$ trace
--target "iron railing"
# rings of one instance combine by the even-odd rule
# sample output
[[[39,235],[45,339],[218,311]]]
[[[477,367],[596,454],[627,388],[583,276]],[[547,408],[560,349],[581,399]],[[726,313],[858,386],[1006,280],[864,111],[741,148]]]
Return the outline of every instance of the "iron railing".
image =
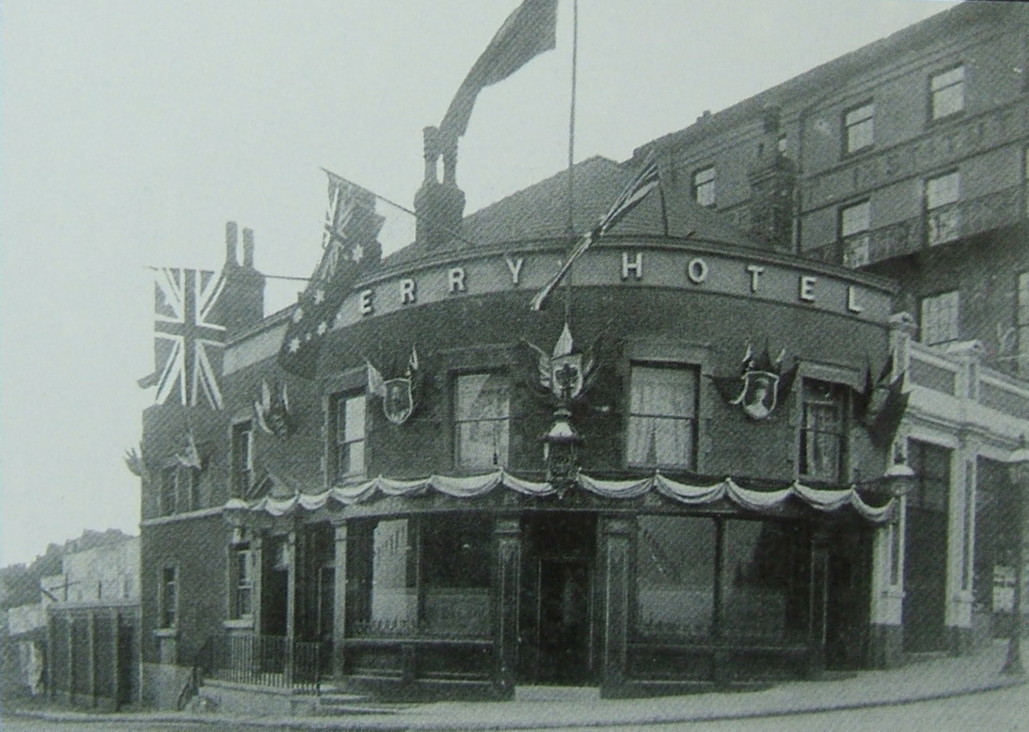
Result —
[[[321,679],[332,654],[332,642],[302,641],[276,636],[248,635],[211,636],[204,645],[194,668],[200,680],[208,678],[237,683],[292,690],[303,693],[319,693]]]

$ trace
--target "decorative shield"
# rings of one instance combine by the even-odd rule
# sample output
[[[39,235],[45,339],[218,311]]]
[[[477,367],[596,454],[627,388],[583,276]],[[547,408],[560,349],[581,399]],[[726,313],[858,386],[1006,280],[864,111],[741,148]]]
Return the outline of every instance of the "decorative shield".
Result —
[[[553,357],[550,362],[550,385],[552,393],[559,399],[575,399],[582,391],[584,382],[581,353]]]
[[[761,420],[767,418],[777,406],[777,396],[780,377],[771,371],[747,371],[742,377],[744,384],[742,392],[732,404],[739,404],[747,415],[754,420]]]
[[[412,393],[412,378],[397,378],[383,382],[383,405],[384,413],[388,420],[394,424],[401,425],[410,417],[414,409]]]

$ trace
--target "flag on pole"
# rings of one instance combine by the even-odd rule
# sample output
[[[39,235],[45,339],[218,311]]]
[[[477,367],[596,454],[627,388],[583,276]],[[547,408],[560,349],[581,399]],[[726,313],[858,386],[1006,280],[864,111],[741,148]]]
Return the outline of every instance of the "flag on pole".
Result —
[[[158,268],[155,277],[155,371],[137,382],[143,388],[157,386],[156,404],[176,403],[186,406],[197,406],[204,403],[215,409],[224,408],[218,381],[222,366],[222,355],[225,337],[225,327],[218,323],[218,301],[225,284],[224,276],[210,271],[170,268]]]
[[[384,220],[375,210],[376,195],[330,172],[326,171],[328,178],[328,193],[329,203],[322,240],[322,257],[306,288],[299,296],[279,351],[279,364],[284,370],[311,379],[315,374],[322,340],[333,324],[344,299],[369,262],[378,261],[375,251],[379,246],[376,238]]]
[[[647,197],[649,193],[660,185],[657,161],[651,155],[645,161],[641,168],[621,193],[606,213],[592,230],[584,234],[576,243],[563,265],[553,278],[534,296],[531,302],[531,310],[538,311],[542,309],[546,300],[555,288],[562,280],[575,261],[594,243],[616,225]]]
[[[556,26],[557,0],[524,0],[520,6],[511,13],[473,66],[459,88],[440,125],[440,131],[444,137],[457,138],[465,133],[477,95],[484,88],[505,79],[538,55],[556,47]]]

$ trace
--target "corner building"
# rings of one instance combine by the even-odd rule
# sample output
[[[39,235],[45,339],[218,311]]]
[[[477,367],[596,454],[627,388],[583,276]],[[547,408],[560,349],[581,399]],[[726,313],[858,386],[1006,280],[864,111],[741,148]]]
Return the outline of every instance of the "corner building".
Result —
[[[348,295],[321,349],[317,378],[306,381],[280,371],[276,358],[291,311],[263,319],[228,343],[224,363],[225,410],[209,412],[201,441],[211,457],[199,482],[211,481],[210,507],[159,516],[155,497],[144,503],[144,583],[150,586],[151,670],[186,684],[188,667],[255,685],[304,685],[331,678],[343,687],[395,698],[443,695],[511,696],[517,684],[593,684],[610,696],[806,675],[871,663],[889,632],[877,627],[870,599],[888,581],[898,504],[883,488],[890,452],[852,418],[867,362],[884,363],[897,336],[890,323],[892,286],[883,280],[823,264],[798,261],[758,246],[685,197],[649,198],[576,264],[568,286],[543,313],[529,311],[529,299],[556,271],[567,246],[560,174],[464,219],[464,237],[477,243],[414,244],[386,259]],[[563,418],[541,386],[539,356],[527,342],[549,355],[565,327],[565,297],[570,331],[595,365],[588,387]],[[782,351],[798,376],[766,419],[751,420],[731,398],[741,391],[740,359],[763,348]],[[595,221],[634,171],[595,157],[577,166],[577,227]],[[367,359],[388,379],[400,372],[416,348],[415,410],[403,424],[392,423],[368,383]],[[282,438],[256,428],[254,406],[265,382],[286,387],[293,430]],[[562,419],[582,437],[570,472],[556,477],[555,445],[544,441]],[[153,460],[180,447],[159,428],[174,420],[145,420],[145,445]],[[724,378],[734,385],[725,396],[716,386]]]

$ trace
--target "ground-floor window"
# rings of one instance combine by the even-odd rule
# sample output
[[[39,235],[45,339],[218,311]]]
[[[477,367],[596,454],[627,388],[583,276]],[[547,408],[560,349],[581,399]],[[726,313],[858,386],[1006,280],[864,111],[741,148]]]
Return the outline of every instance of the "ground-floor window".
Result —
[[[642,516],[637,519],[635,633],[639,638],[683,642],[703,642],[721,639],[779,643],[803,642],[807,630],[810,578],[810,535],[806,525],[798,523],[671,516]]]
[[[347,611],[348,625],[356,635],[486,636],[490,631],[491,543],[492,521],[477,515],[457,514],[383,519],[354,523],[348,543]]]

